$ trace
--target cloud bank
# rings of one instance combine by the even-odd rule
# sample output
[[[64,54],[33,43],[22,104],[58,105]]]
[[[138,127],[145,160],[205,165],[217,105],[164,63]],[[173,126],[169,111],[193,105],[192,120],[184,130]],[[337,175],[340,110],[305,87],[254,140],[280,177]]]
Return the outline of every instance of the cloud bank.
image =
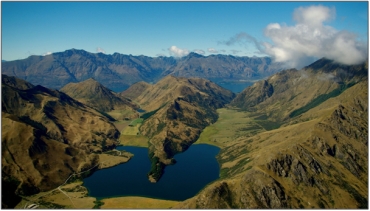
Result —
[[[96,52],[99,53],[104,53],[105,54],[106,53],[105,50],[99,47],[97,47]]]
[[[168,48],[170,55],[176,57],[182,57],[188,55],[190,53],[187,49],[183,49],[179,48],[176,46],[170,46],[172,47]]]
[[[53,53],[49,51],[49,52],[44,53],[43,56],[49,55]]]
[[[218,51],[216,49],[212,48],[208,48],[208,50],[207,48],[208,52],[213,53],[218,53]]]
[[[205,51],[200,49],[196,49],[192,52],[194,52],[198,54],[204,55],[205,53]]]
[[[320,6],[300,7],[294,10],[293,19],[297,23],[293,26],[280,25],[279,23],[272,23],[267,26],[264,31],[265,35],[271,39],[273,44],[264,42],[262,52],[271,56],[278,62],[287,62],[292,67],[300,68],[320,58],[325,57],[341,63],[350,65],[354,64],[358,64],[366,60],[367,56],[367,44],[359,42],[356,34],[344,30],[340,31],[324,23],[335,19],[335,8],[331,8]]]
[[[317,5],[318,6],[300,7],[294,10],[293,15],[293,19],[296,23],[292,26],[287,26],[286,24],[272,23],[266,26],[264,30],[264,35],[269,38],[273,42],[260,42],[254,37],[244,32],[237,34],[226,41],[220,41],[219,44],[223,44],[229,46],[237,44],[248,48],[248,44],[253,44],[258,51],[256,54],[264,54],[272,57],[277,62],[284,62],[289,67],[301,68],[323,57],[325,57],[347,65],[358,64],[365,61],[368,57],[368,53],[367,43],[360,42],[356,34],[343,30],[338,30],[326,24],[335,19],[336,12],[334,8]]]

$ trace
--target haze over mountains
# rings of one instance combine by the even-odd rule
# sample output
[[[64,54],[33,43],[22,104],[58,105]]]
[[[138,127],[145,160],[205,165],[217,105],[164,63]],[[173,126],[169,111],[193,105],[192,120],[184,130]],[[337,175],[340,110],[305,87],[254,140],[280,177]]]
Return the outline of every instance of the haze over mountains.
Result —
[[[90,53],[83,50],[72,49],[44,56],[31,56],[25,59],[5,62],[2,62],[2,73],[10,76],[14,76],[26,80],[35,85],[39,84],[50,88],[59,89],[71,82],[80,82],[90,78],[94,78],[104,86],[116,92],[120,92],[126,89],[131,85],[137,82],[142,81],[153,83],[170,74],[180,77],[200,77],[212,80],[249,80],[260,79],[270,75],[283,69],[282,63],[273,63],[270,57],[236,57],[229,55],[216,55],[204,56],[194,53],[188,55],[179,59],[172,57],[154,57],[125,55],[117,53],[111,55],[107,55],[102,53]]]
[[[3,198],[3,207],[14,207],[19,200],[18,195],[28,195],[58,187],[70,173],[89,168],[99,162],[97,155],[118,145],[119,132],[105,112],[117,109],[133,110],[140,108],[145,111],[139,133],[149,139],[148,155],[153,165],[148,171],[148,179],[153,182],[160,180],[166,165],[174,164],[173,155],[183,152],[196,142],[205,130],[220,121],[229,121],[213,133],[231,137],[209,137],[209,143],[219,146],[221,150],[217,158],[221,168],[220,178],[208,185],[195,196],[176,205],[176,208],[368,208],[368,62],[358,65],[345,65],[323,58],[300,70],[288,69],[271,74],[279,69],[266,58],[247,58],[217,55],[205,57],[193,53],[179,60],[169,57],[154,58],[139,56],[93,54],[78,50],[70,50],[42,57],[32,56],[27,59],[2,63],[3,70],[27,79],[26,81],[2,74],[2,181],[9,190],[10,197]],[[268,77],[247,88],[237,95],[202,77],[214,76],[223,79],[238,78]],[[28,79],[61,87],[60,91],[29,83]],[[244,121],[241,125],[228,116],[222,119],[220,110],[231,113]],[[130,87],[122,92],[115,92],[110,89],[121,89],[123,84]],[[110,84],[108,88],[103,83]]]

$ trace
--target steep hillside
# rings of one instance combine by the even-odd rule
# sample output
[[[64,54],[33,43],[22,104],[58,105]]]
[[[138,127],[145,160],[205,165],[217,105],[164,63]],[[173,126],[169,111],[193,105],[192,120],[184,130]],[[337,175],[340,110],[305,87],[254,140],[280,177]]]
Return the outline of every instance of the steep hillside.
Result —
[[[318,105],[328,99],[337,96],[351,86],[361,80],[367,78],[367,65],[363,64],[354,66],[342,65],[326,59],[322,59],[300,70],[292,69],[282,71],[272,76],[265,80],[262,80],[247,88],[236,97],[229,105],[246,110],[253,111],[261,115],[261,118],[269,118],[272,120],[281,122],[297,116]]]
[[[9,78],[5,76],[2,82],[2,192],[7,194],[2,194],[2,207],[12,207],[21,199],[16,195],[28,195],[54,188],[61,184],[73,173],[88,169],[96,165],[99,161],[99,157],[92,152],[100,152],[115,147],[118,143],[119,132],[107,118],[95,110],[85,106],[62,92],[51,90],[41,86],[24,87],[25,82],[17,79],[15,84],[8,85]]]
[[[22,60],[10,61],[2,62],[2,73],[20,78],[34,84],[52,88],[59,89],[69,83],[74,83],[83,81],[93,77],[100,83],[106,87],[116,92],[120,92],[126,89],[131,85],[137,82],[142,81],[153,83],[170,74],[187,77],[194,77],[241,80],[242,79],[254,79],[268,76],[282,69],[282,64],[272,63],[270,58],[244,57],[235,57],[228,55],[217,55],[204,57],[198,54],[192,53],[185,57],[177,59],[173,57],[154,57],[125,55],[117,53],[111,55],[107,55],[102,53],[91,53],[81,50],[71,49],[63,52],[59,52],[44,56],[31,56]]]
[[[366,79],[347,89],[341,94],[326,101],[320,105],[309,111],[299,118],[299,123],[290,124],[274,130],[262,132],[250,137],[240,137],[228,143],[221,151],[218,157],[221,167],[221,179],[211,184],[194,197],[179,204],[176,208],[272,208],[276,209],[321,208],[334,208],[345,209],[368,208],[368,83]],[[240,115],[251,115],[251,113],[243,111]],[[307,120],[308,115],[311,119]]]
[[[185,151],[190,145],[196,141],[203,128],[217,120],[217,114],[216,109],[222,107],[233,99],[234,94],[205,79],[195,78],[188,79],[184,78],[178,78],[171,76],[167,76],[156,84],[147,88],[141,94],[132,100],[139,103],[147,113],[141,116],[145,119],[140,129],[141,133],[150,138],[149,156],[152,162],[152,168],[148,178],[153,182],[157,181],[161,177],[165,166],[173,163],[173,156],[177,153]]]
[[[130,99],[134,99],[138,96],[142,94],[142,92],[152,86],[152,85],[149,84],[143,81],[141,81],[132,85],[126,90],[120,93],[119,92],[119,96]]]
[[[17,78],[12,76],[9,76],[2,74],[2,84],[5,84],[11,87],[16,88],[22,90],[24,90],[29,89],[34,87],[34,85],[28,82]]]
[[[233,139],[223,139],[223,143],[217,142],[222,148],[217,158],[221,166],[221,179],[208,186],[194,197],[180,204],[175,208],[272,208],[276,209],[319,208],[334,208],[345,209],[368,208],[368,71],[367,63],[355,66],[341,65],[325,59],[322,59],[301,70],[288,70],[280,72],[265,80],[261,81],[246,89],[231,102],[233,112],[245,120],[246,128],[239,128],[246,133],[236,133],[232,135]],[[218,134],[229,133],[227,128],[219,129]]]
[[[59,90],[67,94],[71,97],[79,101],[80,102],[92,107],[100,111],[107,112],[116,109],[127,109],[134,110],[138,108],[137,106],[128,99],[123,97],[119,97],[119,95],[111,91],[95,80],[91,78],[82,82],[76,83],[70,83],[63,87],[63,88]]]

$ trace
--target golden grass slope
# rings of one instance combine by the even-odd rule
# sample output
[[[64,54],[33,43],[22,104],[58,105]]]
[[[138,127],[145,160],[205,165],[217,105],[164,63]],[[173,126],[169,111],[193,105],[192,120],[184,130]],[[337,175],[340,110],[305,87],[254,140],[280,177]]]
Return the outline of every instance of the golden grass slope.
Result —
[[[67,94],[71,97],[79,101],[100,111],[106,112],[116,109],[114,110],[120,109],[131,110],[133,111],[138,107],[128,99],[120,96],[112,91],[105,87],[94,79],[91,78],[84,81],[76,83],[69,83],[59,90]]]
[[[163,200],[141,197],[118,197],[116,198],[110,198],[101,200],[104,204],[100,207],[103,209],[169,209],[173,207],[175,205],[179,203],[178,201]]]
[[[240,137],[225,144],[218,156],[221,167],[221,179],[211,184],[194,197],[179,204],[175,208],[310,208],[327,208],[352,209],[368,207],[368,149],[367,145],[368,127],[368,85],[367,81],[363,81],[346,90],[342,94],[323,103],[319,106],[310,110],[297,118],[295,123],[286,124],[280,128],[259,133],[250,137]],[[223,134],[222,129],[218,133]]]
[[[2,159],[3,187],[11,186],[12,192],[21,195],[28,195],[54,188],[63,182],[71,173],[83,171],[99,163],[99,157],[91,152],[98,153],[118,145],[119,132],[109,120],[98,112],[74,100],[63,93],[40,86],[36,86],[26,90],[19,90],[2,83]]]
[[[140,116],[145,119],[143,123],[140,127],[140,134],[149,138],[149,156],[153,163],[151,172],[149,174],[149,179],[153,182],[157,181],[163,173],[164,166],[173,163],[172,159],[175,154],[185,151],[190,145],[196,141],[202,129],[208,125],[216,121],[217,117],[216,109],[222,107],[234,97],[233,93],[215,84],[208,80],[197,78],[179,78],[169,75],[154,85],[150,86],[139,95],[132,100],[138,103],[147,113]]]

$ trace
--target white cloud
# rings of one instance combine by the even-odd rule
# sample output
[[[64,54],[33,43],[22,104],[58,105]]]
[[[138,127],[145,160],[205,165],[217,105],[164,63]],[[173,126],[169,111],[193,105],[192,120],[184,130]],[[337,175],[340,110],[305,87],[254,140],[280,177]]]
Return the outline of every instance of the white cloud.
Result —
[[[170,46],[172,47],[168,48],[170,55],[176,57],[181,57],[185,56],[189,54],[189,51],[186,49],[181,49],[175,46]]]
[[[292,67],[300,68],[320,58],[325,57],[347,65],[362,63],[367,57],[367,44],[358,41],[356,34],[344,30],[340,31],[323,23],[335,19],[335,8],[331,8],[320,6],[300,7],[293,12],[293,18],[297,23],[293,26],[280,25],[276,23],[269,24],[265,29],[265,35],[271,39],[273,44],[264,42],[261,51],[273,57],[278,62],[287,62]]]
[[[208,48],[208,50],[207,48],[208,52],[213,53],[218,53],[218,51],[216,49],[212,48]]]
[[[44,53],[43,56],[49,55],[53,53],[49,51],[49,52]]]
[[[194,52],[198,54],[204,55],[205,53],[205,51],[200,49],[196,49],[192,52]]]
[[[105,54],[106,53],[104,49],[100,47],[97,47],[96,52],[99,53],[104,53]]]

